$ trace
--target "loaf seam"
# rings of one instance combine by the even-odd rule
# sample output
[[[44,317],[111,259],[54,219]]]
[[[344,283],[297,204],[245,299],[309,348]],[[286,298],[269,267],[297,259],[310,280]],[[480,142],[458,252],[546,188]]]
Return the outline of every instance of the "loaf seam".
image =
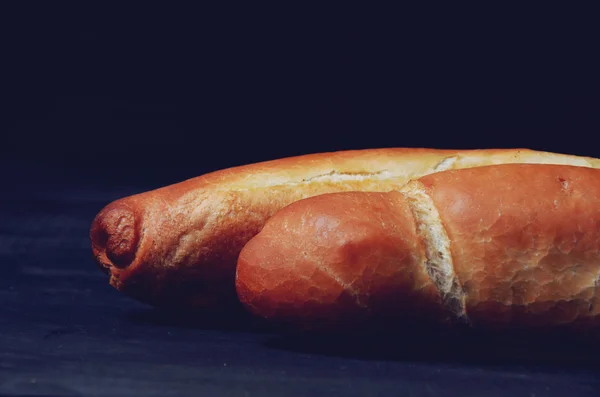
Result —
[[[399,190],[407,200],[411,212],[416,223],[417,234],[425,249],[426,259],[424,263],[426,271],[433,283],[437,288],[442,298],[443,303],[461,322],[470,323],[466,312],[465,293],[455,271],[450,247],[451,242],[434,202],[421,182],[414,179]]]
[[[258,186],[251,185],[246,187],[238,186],[228,186],[217,190],[241,192],[255,189],[269,189],[285,187],[304,186],[308,186],[315,183],[333,183],[356,182],[394,181],[394,179],[405,180],[411,177],[411,175],[407,175],[400,172],[394,172],[387,169],[383,169],[378,171],[368,172],[344,172],[333,169],[329,172],[307,177],[297,181],[288,181]]]
[[[447,170],[451,168],[456,163],[460,156],[456,155],[455,156],[451,156],[447,157],[444,158],[440,161],[433,167],[432,172],[438,172]]]
[[[271,174],[269,170],[264,171],[259,168],[238,180],[226,180],[216,183],[208,181],[211,191],[246,191],[256,189],[271,189],[284,187],[305,186],[314,183],[329,183],[390,181],[397,179],[401,182],[425,175],[450,169],[506,163],[525,163],[562,164],[587,167],[600,168],[600,162],[596,159],[580,156],[575,156],[546,152],[521,149],[509,149],[500,151],[491,150],[489,155],[487,150],[458,150],[451,154],[434,153],[422,155],[426,158],[435,156],[439,158],[426,169],[416,169],[411,171],[411,166],[395,167],[389,167],[378,170],[364,171],[344,171],[334,165],[318,174],[293,180],[287,175]],[[404,158],[409,162],[422,162],[419,155],[399,155],[399,162]],[[233,171],[227,169],[215,172],[216,174]],[[298,166],[305,167],[304,163]]]

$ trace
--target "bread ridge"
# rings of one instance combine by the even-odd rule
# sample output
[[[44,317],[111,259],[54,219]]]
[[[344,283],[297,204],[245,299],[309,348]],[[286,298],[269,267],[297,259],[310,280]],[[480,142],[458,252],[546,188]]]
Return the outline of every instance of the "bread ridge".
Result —
[[[405,197],[398,191],[385,192],[341,192],[322,195],[293,203],[280,211],[266,223],[262,231],[245,246],[238,260],[236,283],[238,296],[247,309],[256,314],[284,318],[290,313],[292,318],[300,319],[302,315],[319,317],[321,325],[338,321],[351,323],[362,318],[377,318],[377,313],[385,313],[390,302],[394,302],[392,317],[405,314],[430,321],[452,321],[453,317],[443,305],[439,291],[425,269],[426,256],[416,230],[416,223]],[[330,312],[325,317],[312,312],[311,307],[316,308],[317,312]]]
[[[432,282],[438,289],[443,303],[450,312],[456,316],[459,321],[469,324],[466,308],[466,295],[454,267],[454,263],[451,250],[452,244],[435,203],[424,184],[418,180],[412,180],[399,189],[407,203],[413,217],[417,233],[425,252],[425,261],[423,265]]]
[[[299,186],[303,186],[321,182],[339,182],[387,180],[397,178],[405,180],[436,172],[459,168],[514,162],[533,162],[563,164],[596,168],[600,168],[600,159],[588,157],[534,150],[527,148],[489,149],[442,149],[420,148],[377,148],[316,153],[258,162],[214,171],[171,185],[159,188],[153,191],[174,190],[184,192],[192,185],[201,185],[215,192],[228,191],[245,191],[254,189]],[[346,167],[348,171],[339,171]]]

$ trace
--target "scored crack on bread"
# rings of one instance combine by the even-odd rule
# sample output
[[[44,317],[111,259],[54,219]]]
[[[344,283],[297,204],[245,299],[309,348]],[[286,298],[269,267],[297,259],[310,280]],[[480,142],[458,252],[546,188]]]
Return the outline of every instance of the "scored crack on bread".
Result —
[[[427,272],[438,289],[444,302],[452,312],[461,320],[468,323],[468,318],[465,307],[465,295],[454,269],[453,260],[450,247],[451,243],[434,202],[421,182],[414,180],[409,182],[399,190],[404,196],[415,219],[417,234],[425,249],[426,258],[425,265]]]
[[[213,172],[182,182],[117,200],[103,208],[93,221],[90,232],[93,253],[97,262],[110,276],[110,283],[121,292],[142,301],[156,306],[212,308],[237,304],[234,284],[235,266],[239,253],[247,241],[259,232],[268,218],[281,208],[295,201],[320,194],[345,191],[367,191],[384,192],[399,188],[411,179],[443,170],[507,163],[541,163],[564,164],[598,168],[600,164],[598,159],[522,149],[446,150],[411,148],[372,149],[313,154],[258,163]]]
[[[432,174],[419,179],[436,205],[450,241],[455,272],[465,292],[466,311],[471,321],[480,324],[517,324],[541,326],[548,325],[598,323],[600,308],[596,305],[600,298],[597,288],[600,271],[600,170],[563,166],[537,165],[500,165],[481,169],[449,170],[442,175]]]
[[[246,244],[238,259],[236,286],[240,301],[253,314],[273,320],[291,322],[296,327],[345,327],[349,321],[363,322],[398,319],[405,324],[415,319],[455,322],[488,329],[551,326],[587,327],[600,325],[600,179],[600,170],[566,165],[504,164],[433,173],[410,182],[398,191],[386,193],[342,192],[304,199],[285,207],[267,221],[262,231]],[[360,297],[359,306],[351,297]]]

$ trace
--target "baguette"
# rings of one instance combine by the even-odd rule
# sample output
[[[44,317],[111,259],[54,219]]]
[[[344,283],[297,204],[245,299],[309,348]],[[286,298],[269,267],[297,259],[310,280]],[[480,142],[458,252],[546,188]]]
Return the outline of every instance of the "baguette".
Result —
[[[398,188],[411,179],[442,170],[514,162],[567,164],[600,168],[600,160],[591,158],[520,149],[500,150],[441,150],[396,148],[324,153],[281,159],[222,170],[158,189],[116,200],[101,210],[92,223],[90,234],[93,254],[97,262],[110,276],[110,284],[128,296],[152,305],[173,308],[190,308],[209,309],[238,304],[235,289],[235,266],[241,248],[261,230],[266,220],[278,210],[294,201],[325,193],[345,191],[388,191]]]
[[[291,323],[300,328],[334,327],[348,323],[421,321],[427,323],[462,324],[482,329],[528,329],[539,327],[578,327],[598,326],[600,311],[600,170],[566,165],[506,164],[439,172],[411,181],[399,190],[386,193],[370,192],[348,192],[327,194],[298,201],[284,208],[267,221],[262,231],[245,246],[239,257],[235,285],[241,302],[251,313],[271,320]]]

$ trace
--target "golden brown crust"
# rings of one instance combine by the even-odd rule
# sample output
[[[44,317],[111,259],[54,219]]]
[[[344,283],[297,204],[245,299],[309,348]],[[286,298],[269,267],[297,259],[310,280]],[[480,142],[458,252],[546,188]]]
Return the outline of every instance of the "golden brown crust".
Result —
[[[328,194],[296,202],[281,210],[243,250],[238,262],[237,288],[241,301],[253,312],[267,318],[303,323],[308,317],[321,328],[340,322],[358,322],[374,314],[391,318],[408,313],[439,318],[443,309],[438,292],[424,268],[425,253],[417,238],[414,221],[406,202],[399,197],[400,193],[368,193],[349,192]]]
[[[489,328],[574,325],[600,325],[600,291],[597,287],[600,274],[600,170],[578,167],[554,165],[509,164],[441,172],[423,177],[412,183],[423,186],[436,208],[433,212],[417,214],[407,195],[415,194],[415,189],[402,189],[402,193],[336,193],[302,200],[286,207],[269,219],[262,231],[245,246],[239,257],[236,282],[241,302],[254,313],[264,317],[314,325],[326,318],[351,317],[355,314],[398,316],[434,315],[446,320],[438,291],[443,291],[444,280],[433,278],[425,247],[440,246],[447,238],[451,255],[449,262],[452,268],[446,276],[456,280],[463,293],[466,319],[470,325]],[[429,235],[417,233],[419,222],[432,223],[439,221],[445,230],[435,235],[427,228]],[[339,304],[338,297],[353,295],[360,304]],[[445,306],[456,315],[456,308]]]
[[[324,193],[344,191],[388,191],[400,187],[408,180],[440,170],[509,162],[535,162],[570,163],[588,167],[600,167],[600,160],[520,149],[501,150],[444,150],[399,148],[323,153],[276,160],[222,170],[158,189],[118,200],[110,204],[100,212],[94,221],[90,233],[94,255],[99,264],[111,274],[110,283],[124,293],[145,302],[159,306],[172,306],[213,307],[237,302],[234,286],[235,266],[238,255],[245,243],[260,231],[266,220],[278,210],[294,201]]]
[[[427,188],[436,205],[450,240],[455,271],[466,295],[466,311],[470,321],[477,325],[498,327],[505,324],[550,325],[575,322],[599,315],[600,309],[596,303],[598,296],[596,289],[600,268],[600,171],[591,169],[562,166],[503,165],[434,174],[419,179]]]

